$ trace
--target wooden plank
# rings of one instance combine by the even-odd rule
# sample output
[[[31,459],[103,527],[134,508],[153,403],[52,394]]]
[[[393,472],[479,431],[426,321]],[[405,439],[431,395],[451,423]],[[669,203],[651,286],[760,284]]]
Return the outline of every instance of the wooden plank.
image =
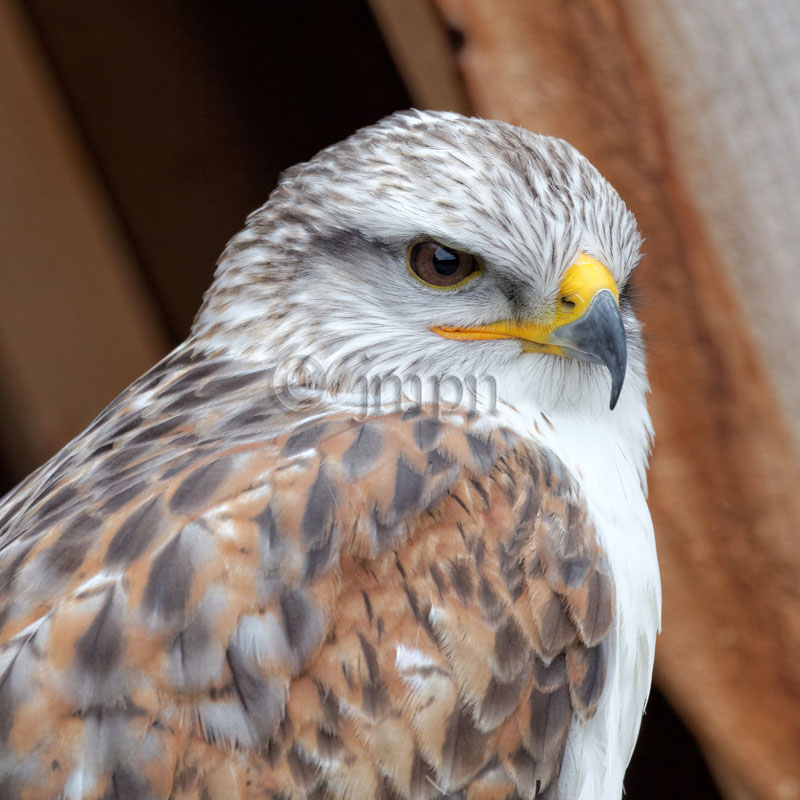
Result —
[[[730,3],[703,3],[681,0],[647,3],[625,0],[626,12],[649,62],[654,83],[662,103],[665,129],[676,169],[697,204],[713,244],[743,301],[742,305],[797,441],[800,445],[800,371],[794,367],[800,334],[800,305],[797,301],[800,234],[797,177],[800,173],[800,7],[796,0],[740,0]]]
[[[0,370],[2,374],[0,430],[18,478],[82,429],[111,398],[166,350],[153,310],[135,276],[135,265],[121,237],[68,117],[18,9],[11,0],[0,0],[0,274],[3,288],[0,294]]]
[[[433,3],[427,0],[368,0],[377,21],[413,101],[419,108],[457,111],[465,114],[469,113],[469,102],[453,56],[453,47],[447,30]]]
[[[569,139],[603,171],[636,213],[646,238],[646,257],[639,279],[647,294],[643,313],[650,338],[651,407],[657,438],[649,481],[664,583],[664,630],[657,648],[657,678],[709,754],[729,794],[788,800],[800,796],[800,716],[796,713],[800,692],[800,616],[798,610],[800,471],[789,428],[719,251],[713,246],[693,197],[677,171],[647,48],[643,48],[620,0],[585,0],[568,4],[553,0],[504,0],[500,14],[496,0],[437,0],[444,14],[467,37],[461,64],[475,111]]]

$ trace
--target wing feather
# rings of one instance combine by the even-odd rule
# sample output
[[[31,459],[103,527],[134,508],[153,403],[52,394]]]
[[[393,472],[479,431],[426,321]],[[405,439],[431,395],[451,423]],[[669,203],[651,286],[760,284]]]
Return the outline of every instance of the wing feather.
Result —
[[[614,607],[614,585],[583,501],[568,472],[549,451],[463,413],[441,418],[425,408],[361,420],[319,407],[277,415],[265,400],[240,408],[253,381],[234,380],[222,368],[170,382],[149,415],[119,408],[72,447],[72,454],[8,498],[0,558],[2,627],[0,659],[0,779],[5,797],[303,797],[433,797],[464,790],[472,797],[532,797],[555,790],[569,726],[592,716],[602,695]],[[200,378],[237,397],[237,408],[173,419],[191,385],[193,402],[213,394],[195,386]],[[237,418],[236,434],[211,435]]]

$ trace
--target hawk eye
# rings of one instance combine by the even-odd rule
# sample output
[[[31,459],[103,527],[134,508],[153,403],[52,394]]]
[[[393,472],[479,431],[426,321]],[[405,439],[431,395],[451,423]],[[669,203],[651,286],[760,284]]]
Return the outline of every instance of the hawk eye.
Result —
[[[426,240],[414,244],[409,248],[407,259],[410,271],[424,283],[439,288],[453,288],[459,286],[481,271],[481,263],[477,257],[467,252],[451,248],[433,240]]]

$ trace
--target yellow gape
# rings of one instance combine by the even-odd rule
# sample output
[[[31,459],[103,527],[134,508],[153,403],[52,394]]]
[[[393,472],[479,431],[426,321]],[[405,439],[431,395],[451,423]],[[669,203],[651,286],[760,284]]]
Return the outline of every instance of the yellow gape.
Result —
[[[581,319],[588,310],[597,294],[604,289],[612,293],[617,306],[619,302],[619,292],[616,284],[608,269],[596,259],[586,254],[580,254],[576,260],[567,270],[560,286],[559,296],[555,306],[548,314],[540,318],[521,321],[507,320],[471,327],[461,327],[437,325],[429,329],[445,338],[464,341],[473,340],[514,339],[519,340],[523,350],[529,352],[545,352],[560,355],[567,355],[562,348],[562,342],[553,341],[554,331]]]

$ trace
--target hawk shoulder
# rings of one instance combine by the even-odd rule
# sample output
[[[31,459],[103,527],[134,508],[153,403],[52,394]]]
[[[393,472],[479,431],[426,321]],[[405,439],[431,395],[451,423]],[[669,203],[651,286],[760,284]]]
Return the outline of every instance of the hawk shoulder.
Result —
[[[436,797],[467,789],[470,797],[531,797],[554,792],[569,727],[593,716],[603,689],[615,601],[611,572],[575,480],[548,449],[463,411],[436,414],[430,407],[364,418],[317,403],[281,412],[264,389],[220,368],[175,388],[180,379],[154,380],[150,404],[135,404],[136,391],[120,398],[104,419],[7,500],[0,510],[0,644],[0,784],[8,796],[45,797],[258,797]]]

